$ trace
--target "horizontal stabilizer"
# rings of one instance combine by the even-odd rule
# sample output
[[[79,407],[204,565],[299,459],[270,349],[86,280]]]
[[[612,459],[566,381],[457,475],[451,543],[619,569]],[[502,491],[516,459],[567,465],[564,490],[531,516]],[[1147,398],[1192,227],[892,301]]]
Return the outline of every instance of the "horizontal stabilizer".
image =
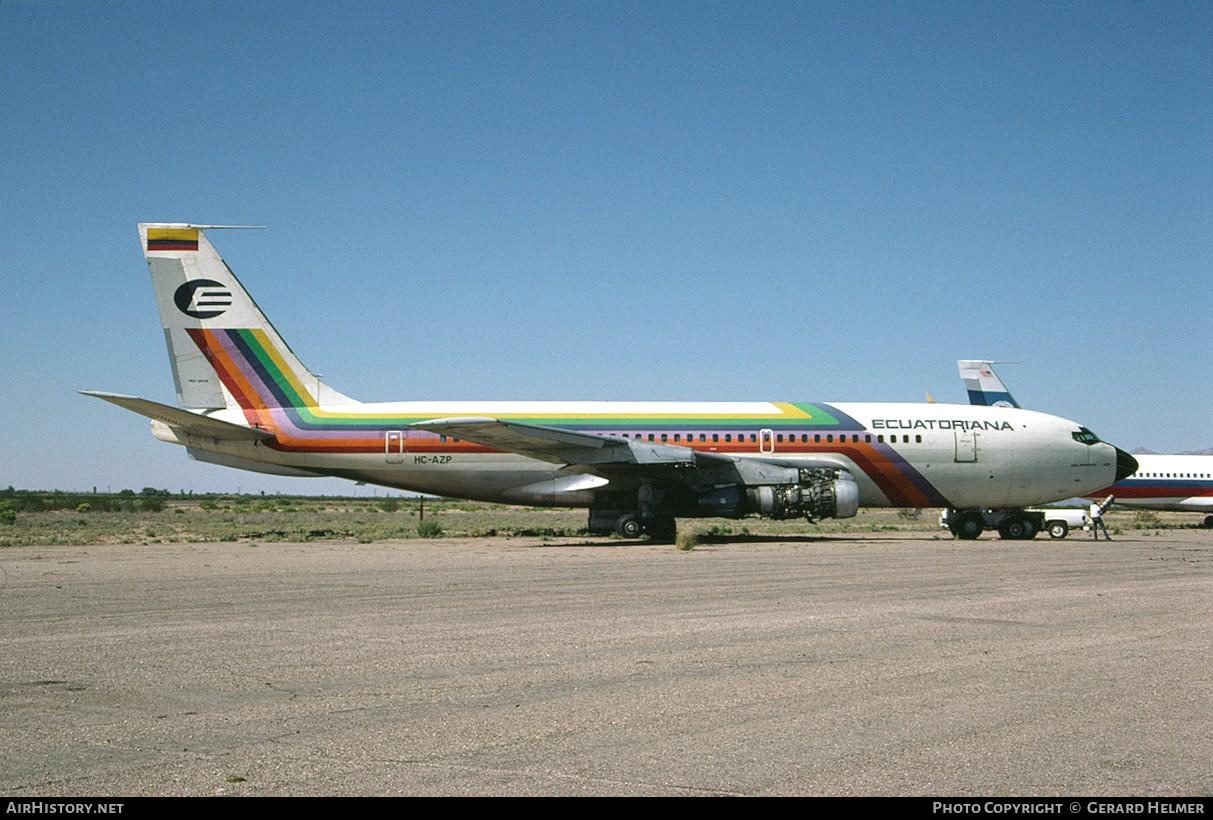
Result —
[[[141,415],[194,435],[208,438],[246,441],[272,439],[274,434],[268,431],[248,427],[216,419],[186,410],[137,397],[96,391],[78,391],[83,395],[99,398]]]
[[[296,468],[274,463],[242,458],[192,447],[187,447],[187,452],[190,458],[202,462],[267,474],[297,477],[320,477],[326,474]]]

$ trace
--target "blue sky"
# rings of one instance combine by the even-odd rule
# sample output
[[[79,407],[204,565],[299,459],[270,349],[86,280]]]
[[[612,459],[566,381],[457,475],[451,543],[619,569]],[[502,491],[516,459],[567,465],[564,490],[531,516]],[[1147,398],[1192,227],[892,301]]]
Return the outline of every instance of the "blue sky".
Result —
[[[303,360],[342,391],[366,400],[426,398],[816,400],[963,401],[956,358],[1008,358],[1002,373],[1023,404],[1080,420],[1117,445],[1171,451],[1213,446],[1209,320],[1213,286],[1213,7],[1207,3],[170,3],[7,2],[0,4],[0,184],[3,380],[0,486],[83,488],[94,486],[348,492],[348,481],[275,479],[199,464],[151,438],[142,419],[74,393],[85,387],[173,401],[172,383],[134,223],[147,220],[269,224],[271,230],[214,235],[217,246]]]

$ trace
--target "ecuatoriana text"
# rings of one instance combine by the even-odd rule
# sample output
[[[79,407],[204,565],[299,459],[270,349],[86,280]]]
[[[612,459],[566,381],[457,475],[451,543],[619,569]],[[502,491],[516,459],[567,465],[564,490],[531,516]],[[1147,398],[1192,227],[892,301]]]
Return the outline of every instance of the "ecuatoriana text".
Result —
[[[1013,427],[1009,422],[1001,421],[934,420],[894,419],[873,419],[872,424],[873,429],[956,429],[964,431],[976,430],[1013,431]]]

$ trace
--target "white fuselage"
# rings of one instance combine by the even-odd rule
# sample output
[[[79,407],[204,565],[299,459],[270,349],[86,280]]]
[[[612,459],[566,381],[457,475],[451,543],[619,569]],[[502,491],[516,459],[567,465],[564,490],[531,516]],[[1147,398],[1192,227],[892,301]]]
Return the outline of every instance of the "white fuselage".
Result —
[[[410,428],[410,421],[456,416],[488,416],[606,436],[622,437],[786,464],[829,462],[850,471],[858,485],[861,506],[950,506],[958,508],[1024,506],[1089,494],[1115,481],[1117,450],[1104,442],[1084,443],[1075,440],[1076,422],[1028,410],[941,404],[843,403],[800,405],[834,412],[840,423],[825,426],[813,418],[802,422],[780,410],[791,405],[762,402],[665,403],[659,402],[404,402],[387,404],[360,404],[314,408],[337,419],[366,419],[366,445],[359,451],[337,451],[323,430],[297,432],[298,446],[280,447],[248,442],[220,442],[182,434],[159,423],[152,424],[160,438],[189,446],[193,455],[232,466],[302,475],[334,475],[407,490],[485,500],[579,506],[590,503],[587,489],[566,479],[576,469]],[[226,410],[212,415],[236,423],[247,423],[240,410]],[[552,481],[551,493],[516,492]]]
[[[1213,456],[1201,455],[1161,455],[1143,454],[1136,456],[1140,468],[1133,475],[1114,484],[1101,492],[1115,495],[1117,505],[1149,509],[1200,512],[1213,512]]]

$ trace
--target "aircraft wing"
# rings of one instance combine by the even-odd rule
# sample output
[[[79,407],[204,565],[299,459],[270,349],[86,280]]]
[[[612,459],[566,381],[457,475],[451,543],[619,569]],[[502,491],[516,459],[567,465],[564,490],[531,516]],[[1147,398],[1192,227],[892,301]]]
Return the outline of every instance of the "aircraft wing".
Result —
[[[78,391],[83,395],[99,398],[136,413],[200,437],[233,440],[261,440],[275,438],[272,432],[230,423],[179,408],[132,396],[95,391]]]
[[[796,482],[799,469],[822,467],[847,471],[845,464],[827,457],[805,457],[768,461],[758,457],[746,457],[697,451],[689,447],[578,432],[515,421],[507,421],[484,417],[450,417],[414,423],[412,427],[460,438],[496,449],[567,466],[608,477],[626,476],[659,478],[689,485],[706,485],[737,482],[754,485]]]
[[[514,421],[506,421],[484,417],[449,417],[418,422],[409,426],[460,438],[497,449],[559,464],[633,464],[694,465],[697,454],[689,448],[578,432]]]

